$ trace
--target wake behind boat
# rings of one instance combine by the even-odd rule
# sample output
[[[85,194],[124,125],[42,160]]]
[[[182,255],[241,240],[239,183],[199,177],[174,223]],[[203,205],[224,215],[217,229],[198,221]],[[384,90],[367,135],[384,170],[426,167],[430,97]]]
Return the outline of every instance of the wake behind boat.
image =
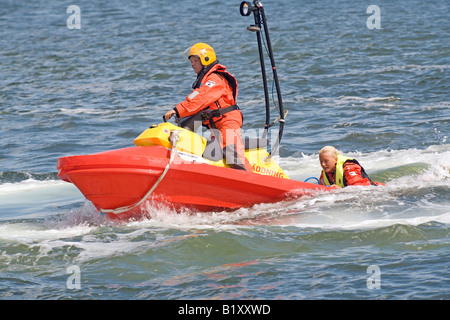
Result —
[[[63,157],[58,160],[58,177],[65,181],[73,183],[97,209],[112,218],[123,218],[138,217],[144,214],[147,203],[161,203],[179,210],[186,208],[203,211],[232,210],[261,203],[273,203],[295,196],[302,196],[320,190],[330,190],[323,186],[290,179],[273,159],[272,155],[278,146],[282,136],[285,118],[279,84],[263,7],[260,1],[254,1],[254,6],[244,1],[240,9],[243,16],[254,14],[255,24],[247,28],[255,32],[257,36],[266,105],[266,121],[262,138],[245,141],[245,156],[253,171],[235,170],[222,157],[216,158],[220,150],[215,140],[208,140],[194,132],[193,126],[182,121],[176,126],[166,122],[148,129],[134,140],[134,147],[102,152],[98,154]],[[266,78],[262,42],[264,38],[266,43],[277,93],[279,116],[274,122],[270,124],[270,106]],[[268,131],[277,121],[279,125],[278,138],[270,153],[266,149]]]

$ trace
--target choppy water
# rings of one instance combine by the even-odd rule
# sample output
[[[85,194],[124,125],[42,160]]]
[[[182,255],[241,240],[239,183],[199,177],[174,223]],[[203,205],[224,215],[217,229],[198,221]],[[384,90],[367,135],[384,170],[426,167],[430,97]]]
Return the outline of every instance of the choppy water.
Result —
[[[264,105],[255,35],[245,30],[254,19],[239,16],[239,1],[204,1],[200,6],[195,1],[77,1],[81,11],[81,29],[67,29],[68,3],[41,0],[28,3],[3,0],[0,13],[0,299],[449,299],[450,145],[449,42],[448,1],[377,1],[381,14],[381,30],[367,28],[367,4],[350,1],[294,2],[264,1],[285,107],[289,112],[278,160],[291,178],[302,180],[320,173],[317,150],[332,143],[345,154],[356,157],[375,180],[387,183],[387,187],[349,188],[330,193],[274,204],[258,205],[231,213],[175,213],[163,208],[149,207],[147,220],[116,224],[97,214],[75,187],[56,178],[56,162],[59,156],[90,153],[130,146],[137,135],[151,124],[159,122],[164,112],[185,98],[194,79],[190,65],[181,58],[184,50],[197,41],[207,42],[215,48],[220,59],[239,80],[239,103],[245,115],[245,131],[253,133],[264,122]]]

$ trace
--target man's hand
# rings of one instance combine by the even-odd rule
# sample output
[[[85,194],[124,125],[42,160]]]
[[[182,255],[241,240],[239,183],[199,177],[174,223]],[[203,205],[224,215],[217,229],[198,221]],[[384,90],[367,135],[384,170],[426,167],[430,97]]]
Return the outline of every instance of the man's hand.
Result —
[[[168,121],[172,116],[176,114],[175,110],[170,110],[166,112],[163,118],[165,120],[163,121]]]

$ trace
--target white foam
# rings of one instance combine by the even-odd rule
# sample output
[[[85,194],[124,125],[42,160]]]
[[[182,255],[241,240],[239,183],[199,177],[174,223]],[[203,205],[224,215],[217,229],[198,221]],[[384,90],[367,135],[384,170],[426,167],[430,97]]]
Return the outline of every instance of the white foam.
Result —
[[[24,218],[36,218],[58,213],[56,208],[61,206],[84,201],[84,197],[78,189],[72,184],[58,180],[50,180],[40,181],[28,179],[20,182],[0,184],[0,221],[4,220]]]
[[[37,190],[42,189],[40,190],[48,189],[46,190],[53,189],[60,189],[58,188],[69,186],[70,184],[61,180],[47,180],[41,181],[37,180],[31,179],[24,180],[20,182],[0,184],[0,195],[8,195],[8,196],[25,192]]]
[[[37,242],[58,240],[64,238],[79,236],[91,232],[94,227],[83,224],[64,228],[49,228],[44,224],[40,225],[32,222],[19,222],[15,223],[7,223],[0,226],[0,239],[11,241],[12,240],[24,243],[32,244]]]
[[[85,114],[92,115],[98,115],[107,114],[111,112],[112,111],[107,110],[107,111],[101,109],[91,108],[74,108],[70,109],[66,108],[60,108],[59,111],[64,114],[71,115]]]

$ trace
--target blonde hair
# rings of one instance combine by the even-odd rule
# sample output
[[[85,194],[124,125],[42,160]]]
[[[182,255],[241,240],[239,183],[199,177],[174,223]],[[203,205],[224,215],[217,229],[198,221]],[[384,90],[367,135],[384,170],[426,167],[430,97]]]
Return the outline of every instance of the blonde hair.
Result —
[[[331,146],[326,146],[324,147],[319,151],[319,155],[323,153],[328,152],[332,154],[337,157],[337,156],[339,153],[337,149],[335,147]]]

